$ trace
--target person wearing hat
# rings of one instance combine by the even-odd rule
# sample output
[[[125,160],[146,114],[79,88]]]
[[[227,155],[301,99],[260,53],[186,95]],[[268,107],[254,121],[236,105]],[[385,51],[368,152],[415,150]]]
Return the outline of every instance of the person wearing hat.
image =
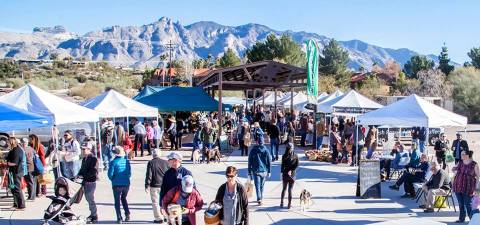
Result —
[[[180,184],[183,177],[188,175],[192,175],[191,171],[190,171],[181,165],[182,161],[182,156],[175,152],[171,152],[168,156],[169,169],[166,171],[162,182],[160,194],[160,201],[161,203],[164,197],[167,193],[169,191]]]
[[[461,151],[465,150],[468,151],[469,149],[469,147],[467,141],[462,139],[462,135],[461,133],[457,133],[456,135],[457,139],[453,141],[452,145],[451,149],[452,148],[455,159],[455,164],[459,164],[458,163],[461,159]]]
[[[176,142],[176,137],[177,133],[176,122],[175,118],[173,116],[169,115],[169,116],[167,119],[167,124],[166,124],[168,128],[165,132],[167,133],[170,141],[170,150],[178,150],[178,146]]]
[[[114,197],[114,202],[117,219],[117,223],[121,224],[121,223],[130,221],[130,213],[128,204],[127,200],[127,196],[129,191],[130,184],[131,170],[131,166],[129,161],[126,157],[125,152],[123,148],[119,146],[115,146],[113,150],[115,157],[110,163],[108,173],[108,178],[111,180]],[[120,201],[122,205],[125,212],[125,220],[123,220],[120,209]]]
[[[34,158],[35,150],[27,144],[29,143],[28,138],[21,138],[20,141],[21,143],[21,147],[25,153],[26,159],[27,168],[27,172],[25,176],[24,175],[24,179],[27,185],[28,198],[26,199],[31,201],[35,200],[36,194],[36,177],[34,174]]]
[[[92,153],[93,144],[86,142],[81,146],[83,157],[81,167],[77,177],[78,178],[82,179],[82,187],[83,187],[86,200],[89,204],[90,216],[87,217],[87,223],[97,223],[98,219],[97,213],[97,209],[94,197],[95,192],[96,188],[96,182],[98,178],[98,169],[99,165],[98,160]]]
[[[164,218],[161,213],[159,197],[160,197],[160,192],[164,177],[165,173],[168,169],[168,162],[165,160],[160,158],[160,150],[156,148],[152,150],[153,159],[147,163],[147,167],[145,181],[145,191],[146,193],[150,192],[150,195],[152,203],[152,207],[154,215],[154,219],[153,223],[159,224],[164,222]]]
[[[251,179],[253,179],[255,186],[258,204],[262,206],[263,195],[263,191],[265,183],[266,177],[270,177],[271,169],[271,158],[270,154],[264,143],[263,131],[262,133],[258,134],[257,145],[254,146],[250,152],[248,159],[248,174]]]
[[[65,143],[64,146],[66,152],[65,159],[65,177],[69,179],[73,179],[78,173],[80,166],[80,157],[81,151],[79,142],[74,138],[73,133],[71,130],[67,130],[64,134]]]
[[[194,178],[190,175],[186,175],[181,179],[181,183],[167,192],[162,202],[162,208],[166,211],[168,211],[168,206],[171,204],[176,204],[181,206],[181,212],[175,211],[171,212],[175,215],[169,215],[173,217],[181,216],[176,213],[181,213],[182,219],[182,225],[196,225],[196,212],[201,210],[203,205],[203,200],[200,194],[194,187]]]

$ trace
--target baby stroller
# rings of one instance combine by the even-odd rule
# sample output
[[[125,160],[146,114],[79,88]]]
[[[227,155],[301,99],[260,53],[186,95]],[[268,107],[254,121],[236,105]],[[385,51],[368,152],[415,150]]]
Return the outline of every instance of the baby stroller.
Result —
[[[87,224],[85,219],[75,215],[71,210],[71,205],[80,203],[83,196],[83,189],[81,184],[75,182],[63,177],[59,177],[55,182],[54,192],[55,190],[55,196],[48,196],[52,201],[51,203],[45,211],[44,218],[44,225],[48,225],[50,221],[53,221],[62,224],[74,225],[75,224]]]

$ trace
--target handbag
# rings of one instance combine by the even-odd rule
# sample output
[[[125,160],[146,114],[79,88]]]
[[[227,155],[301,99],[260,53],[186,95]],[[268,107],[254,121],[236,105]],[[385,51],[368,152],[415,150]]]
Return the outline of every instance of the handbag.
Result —
[[[44,168],[42,163],[38,155],[39,154],[34,153],[33,156],[33,160],[34,168],[33,175],[37,176],[43,174],[44,172]]]
[[[455,161],[455,159],[451,150],[447,150],[445,153],[445,161],[446,163],[450,163]]]
[[[54,181],[54,176],[52,172],[53,171],[49,171],[49,172],[44,173],[38,176],[38,180],[39,184],[43,185],[52,184]]]
[[[13,177],[13,173],[9,172],[8,175],[8,188],[12,190],[13,189],[15,189],[14,179]]]
[[[246,183],[245,184],[246,191],[247,197],[247,198],[251,198],[253,195],[253,186],[252,182],[250,178],[248,178]]]

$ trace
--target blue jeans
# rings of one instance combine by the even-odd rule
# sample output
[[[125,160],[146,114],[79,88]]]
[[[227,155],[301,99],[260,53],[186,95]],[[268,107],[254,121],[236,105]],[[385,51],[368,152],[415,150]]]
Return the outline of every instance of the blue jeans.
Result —
[[[104,170],[108,170],[109,163],[112,159],[112,145],[110,144],[106,144],[108,145],[104,145],[102,149],[102,158],[104,169]]]
[[[73,179],[78,174],[80,166],[80,160],[76,160],[78,161],[66,162],[65,163],[65,171],[64,176],[69,179]]]
[[[420,140],[419,142],[419,146],[418,146],[421,153],[424,153],[425,151],[425,146],[426,148],[425,141],[424,140]]]
[[[471,204],[472,200],[472,196],[469,196],[468,194],[456,192],[455,193],[459,206],[460,213],[459,218],[460,221],[465,221],[466,215],[468,215],[471,220],[472,217],[472,208]]]
[[[97,217],[97,209],[94,197],[94,195],[96,187],[96,182],[84,182],[83,187],[85,195],[86,200],[88,203],[90,212],[90,216],[95,217]]]
[[[272,160],[278,160],[279,144],[279,139],[277,138],[271,138],[270,141],[270,152]]]
[[[129,216],[130,214],[128,203],[126,199],[129,191],[129,186],[113,186],[112,189],[113,189],[114,199],[115,213],[116,211],[117,220],[122,220],[122,217],[120,209],[120,201],[122,205],[125,212],[125,216]]]
[[[306,138],[307,132],[302,130],[300,131],[301,137],[301,141],[300,143],[302,147],[305,147],[306,145]]]
[[[315,139],[317,139],[317,144],[316,149],[321,149],[323,142],[323,136],[319,136]]]
[[[262,173],[257,173],[253,175],[253,178],[256,191],[257,199],[257,201],[261,201],[263,198],[263,192],[266,179],[266,172]]]

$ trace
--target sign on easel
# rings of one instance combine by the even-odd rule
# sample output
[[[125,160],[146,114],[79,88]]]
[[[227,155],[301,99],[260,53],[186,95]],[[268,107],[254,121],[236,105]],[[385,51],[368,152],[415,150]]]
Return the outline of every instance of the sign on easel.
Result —
[[[359,183],[357,188],[361,189],[360,190],[359,197],[366,198],[381,198],[381,190],[380,167],[380,160],[361,160],[359,166]]]

